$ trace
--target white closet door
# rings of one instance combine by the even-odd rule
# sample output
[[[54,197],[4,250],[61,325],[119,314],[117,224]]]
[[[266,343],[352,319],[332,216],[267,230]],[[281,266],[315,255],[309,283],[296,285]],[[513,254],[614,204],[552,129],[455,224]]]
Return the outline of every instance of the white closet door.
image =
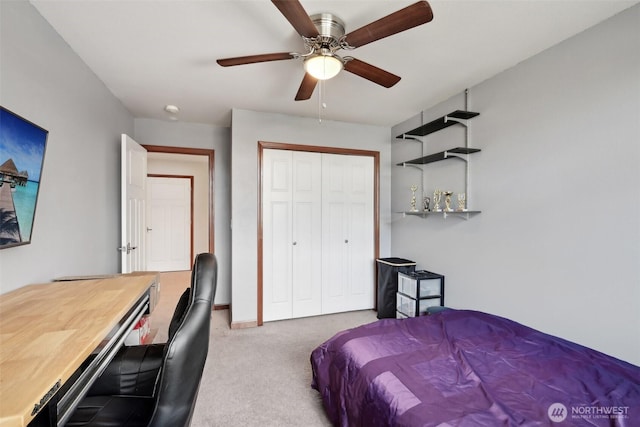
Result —
[[[323,229],[322,294],[322,313],[330,313],[361,309],[373,308],[374,268],[373,187],[374,172],[373,159],[369,157],[323,154],[322,225]]]
[[[321,155],[312,153],[265,149],[263,155],[263,320],[268,321],[321,314],[321,219]]]
[[[349,256],[350,264],[345,273],[349,276],[346,306],[348,310],[370,309],[374,307],[375,270],[374,257],[375,252],[374,240],[374,161],[372,157],[350,156],[348,169],[350,176],[349,212],[347,219],[348,238],[350,251]]]
[[[291,266],[292,244],[292,222],[291,218],[292,204],[292,171],[291,152],[279,150],[263,150],[263,187],[262,191],[263,239],[263,319],[266,321],[292,318],[292,275]]]
[[[322,252],[321,231],[321,189],[322,185],[321,166],[321,157],[318,153],[298,152],[292,152],[293,166],[293,232],[292,276],[293,298],[292,318],[301,317],[321,314],[321,256]]]
[[[324,314],[346,311],[347,279],[345,272],[350,264],[348,245],[348,231],[345,219],[348,213],[348,177],[346,165],[347,156],[323,154],[323,170],[324,182],[322,194],[322,221],[323,237],[322,242],[323,246],[322,269],[323,273],[322,282],[322,306]]]

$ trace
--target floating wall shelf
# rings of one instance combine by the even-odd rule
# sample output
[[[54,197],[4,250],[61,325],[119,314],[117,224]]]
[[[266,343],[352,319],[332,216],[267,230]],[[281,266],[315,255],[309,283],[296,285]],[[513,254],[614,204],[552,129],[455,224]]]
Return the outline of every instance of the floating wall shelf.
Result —
[[[416,212],[408,211],[403,212],[398,212],[405,216],[416,216],[420,217],[425,218],[429,216],[436,216],[441,215],[445,219],[449,216],[453,216],[462,218],[468,220],[472,216],[481,213],[481,211],[426,211],[428,212],[420,211]]]
[[[456,124],[463,124],[456,120],[450,120],[452,119],[467,120],[479,115],[480,113],[460,110],[457,110],[449,114],[436,119],[419,127],[398,136],[395,138],[403,139],[407,136],[425,136]]]
[[[477,152],[481,151],[480,149],[460,147],[458,147],[445,151],[432,154],[422,157],[407,161],[402,163],[398,163],[398,166],[411,165],[418,165],[431,163],[455,157],[456,158],[462,158],[456,155],[450,155],[451,153],[456,154],[462,154],[466,155]]]

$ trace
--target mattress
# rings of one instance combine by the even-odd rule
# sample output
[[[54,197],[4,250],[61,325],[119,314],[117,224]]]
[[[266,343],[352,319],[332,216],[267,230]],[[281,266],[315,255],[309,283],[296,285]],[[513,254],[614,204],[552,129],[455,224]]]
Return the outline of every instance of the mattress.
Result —
[[[577,344],[541,332],[502,317],[470,310],[446,310],[436,314],[406,319],[386,319],[338,333],[313,351],[311,357],[313,375],[312,386],[320,392],[327,415],[335,426],[485,426],[546,425],[625,426],[640,425],[640,368],[631,364]]]

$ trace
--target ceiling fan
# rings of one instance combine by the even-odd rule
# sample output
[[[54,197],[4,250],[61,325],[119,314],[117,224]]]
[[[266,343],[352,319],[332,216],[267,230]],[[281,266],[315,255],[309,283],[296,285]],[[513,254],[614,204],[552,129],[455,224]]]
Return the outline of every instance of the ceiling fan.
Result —
[[[307,52],[303,53],[287,52],[274,53],[219,59],[216,62],[223,67],[273,61],[303,58],[305,74],[294,100],[306,100],[310,98],[319,80],[324,80],[334,77],[343,69],[387,88],[391,87],[399,81],[400,77],[350,56],[341,56],[336,53],[342,49],[350,50],[429,22],[434,18],[428,1],[419,1],[349,33],[345,35],[345,25],[337,16],[327,13],[322,13],[309,16],[298,0],[271,0],[302,38]]]

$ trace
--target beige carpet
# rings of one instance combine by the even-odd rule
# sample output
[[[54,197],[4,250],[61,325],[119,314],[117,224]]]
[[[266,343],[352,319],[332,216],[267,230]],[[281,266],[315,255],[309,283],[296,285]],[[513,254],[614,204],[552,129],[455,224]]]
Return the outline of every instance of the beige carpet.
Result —
[[[192,427],[231,427],[330,426],[323,409],[318,392],[311,388],[311,369],[309,359],[312,350],[340,330],[375,321],[376,312],[369,310],[266,323],[263,327],[233,330],[229,328],[228,310],[213,311],[211,335],[208,357],[203,376],[192,422]],[[158,306],[151,319],[152,327],[159,329],[153,342],[162,342],[162,337],[166,338],[166,328],[178,298],[184,288],[189,285],[189,272],[163,273],[161,277],[161,296]]]

